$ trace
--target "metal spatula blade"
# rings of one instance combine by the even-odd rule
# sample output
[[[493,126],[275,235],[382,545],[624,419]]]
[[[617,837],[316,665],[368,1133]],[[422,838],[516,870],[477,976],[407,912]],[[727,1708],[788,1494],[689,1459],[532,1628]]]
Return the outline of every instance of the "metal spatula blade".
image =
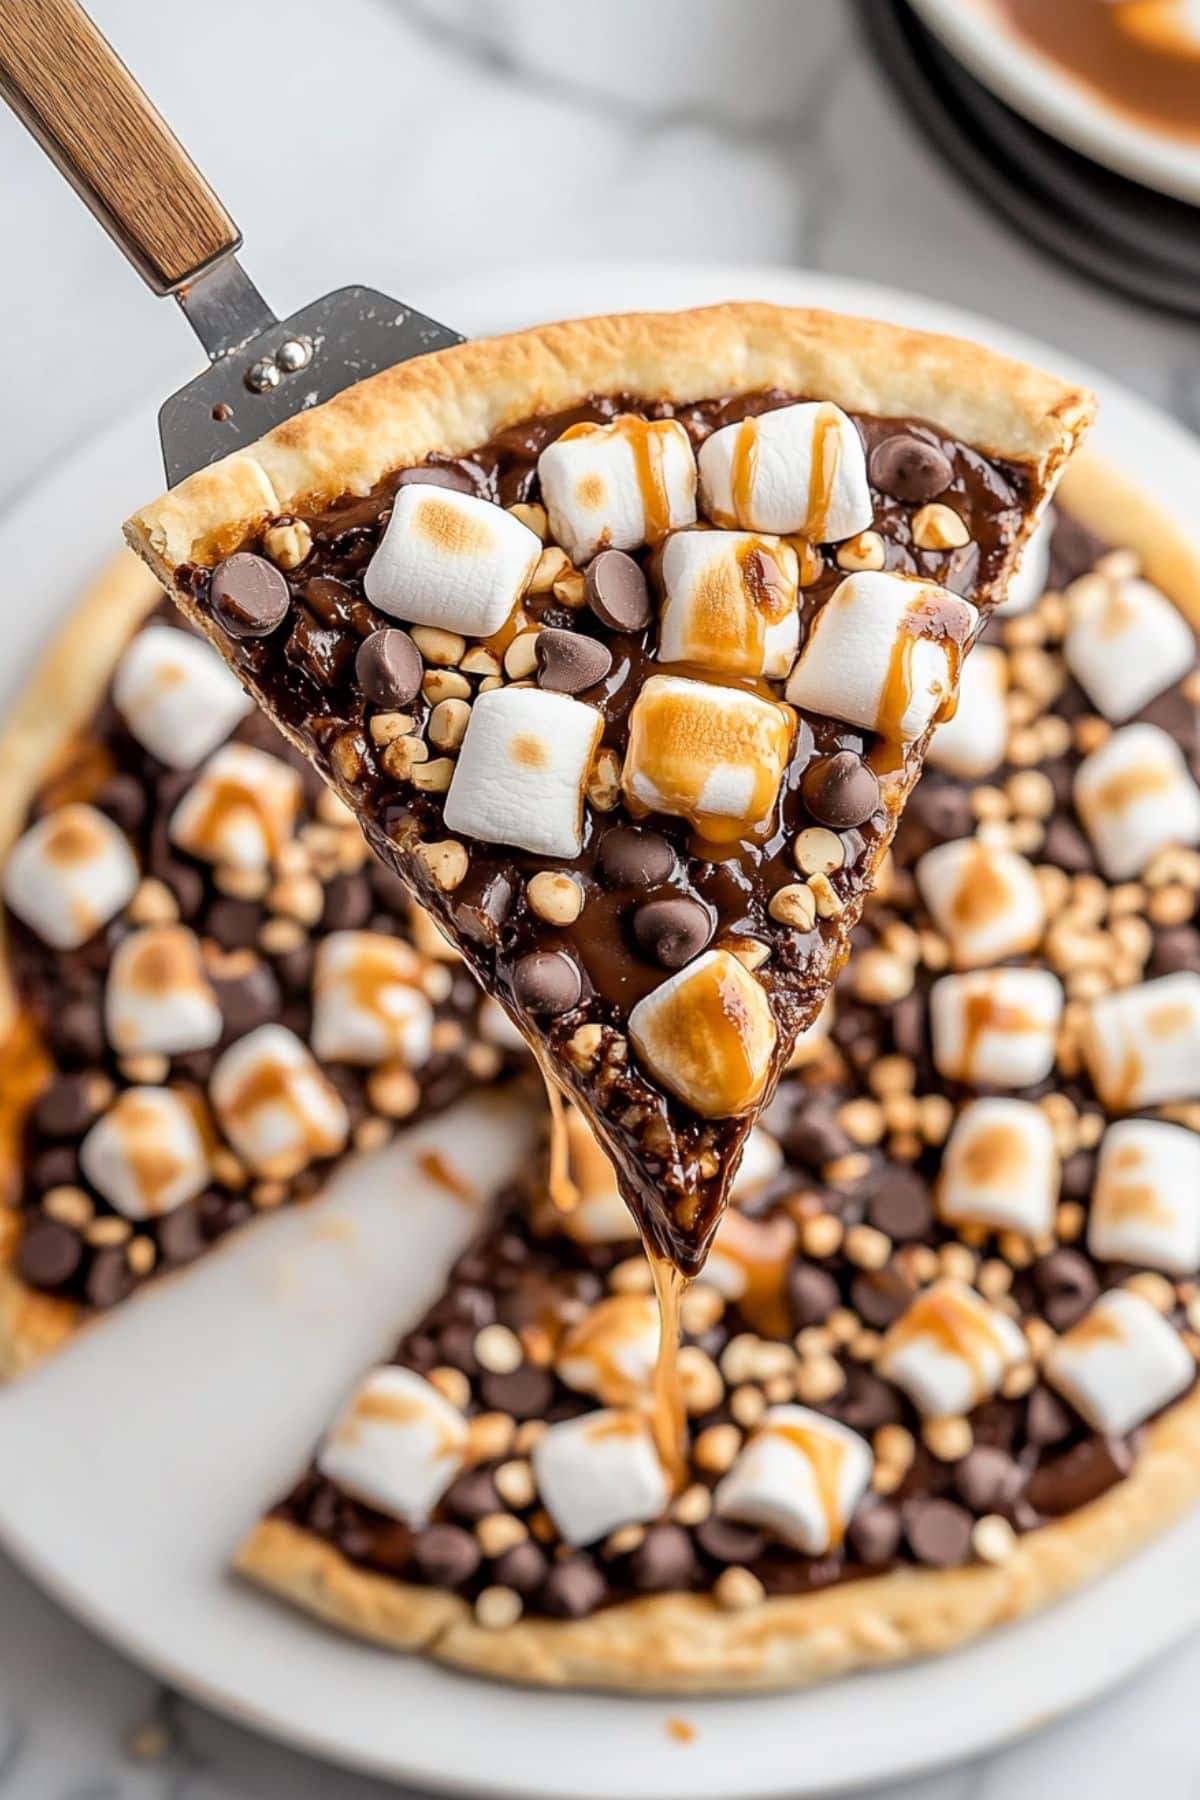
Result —
[[[236,259],[242,235],[187,154],[77,0],[23,0],[20,6],[0,7],[0,90],[154,291],[175,296],[210,357],[211,367],[164,402],[158,418],[168,484],[257,439],[285,419],[394,364],[463,341],[460,333],[370,287],[343,287],[279,321]]]

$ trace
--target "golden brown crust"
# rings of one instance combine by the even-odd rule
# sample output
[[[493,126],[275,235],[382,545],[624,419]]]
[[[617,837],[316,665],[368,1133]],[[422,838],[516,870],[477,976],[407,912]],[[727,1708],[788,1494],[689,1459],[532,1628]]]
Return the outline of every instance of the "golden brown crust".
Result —
[[[1200,556],[1195,531],[1164,511],[1160,503],[1113,465],[1091,451],[1085,451],[1065,470],[1058,495],[1072,515],[1108,543],[1137,552],[1145,577],[1169,595],[1194,626],[1200,629]]]
[[[818,311],[744,302],[670,314],[632,314],[568,322],[466,344],[396,366],[283,423],[252,446],[196,473],[127,522],[126,535],[166,585],[183,562],[212,562],[241,542],[268,516],[317,509],[343,494],[365,494],[391,470],[422,461],[429,453],[462,454],[524,417],[569,407],[591,392],[686,401],[774,386],[835,401],[848,410],[883,416],[921,417],[990,454],[1030,464],[1037,478],[1049,487],[1093,416],[1091,394],[964,340]]]
[[[357,1568],[322,1538],[276,1517],[258,1524],[237,1553],[236,1567],[256,1582],[329,1623],[397,1649],[422,1649],[438,1660],[471,1671],[538,1685],[607,1688],[666,1693],[745,1691],[802,1686],[860,1669],[945,1652],[1042,1607],[1096,1578],[1180,1516],[1200,1495],[1200,1390],[1155,1422],[1132,1474],[1089,1507],[1023,1537],[1007,1564],[947,1570],[910,1569],[794,1597],[773,1599],[744,1612],[724,1612],[708,1597],[673,1595],[627,1601],[578,1621],[527,1619],[500,1631],[481,1628],[463,1599]]]

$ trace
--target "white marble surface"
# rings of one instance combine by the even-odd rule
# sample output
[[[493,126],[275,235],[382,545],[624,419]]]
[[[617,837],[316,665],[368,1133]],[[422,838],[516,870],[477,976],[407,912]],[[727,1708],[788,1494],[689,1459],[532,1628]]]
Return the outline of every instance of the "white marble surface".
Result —
[[[1193,330],[1093,291],[1016,240],[938,166],[884,91],[841,0],[656,0],[654,42],[664,98],[631,77],[606,96],[589,74],[577,0],[258,0],[207,0],[203,7],[164,6],[161,0],[94,0],[94,12],[195,153],[244,228],[254,275],[281,312],[348,279],[364,279],[420,304],[424,282],[519,261],[633,257],[776,262],[886,279],[988,312],[1084,355],[1200,427],[1200,353]],[[396,1791],[293,1756],[162,1691],[0,1563],[0,1795],[16,1800],[362,1800]],[[197,356],[172,305],[147,295],[15,122],[0,112],[0,241],[7,247],[0,296],[4,381],[0,508],[132,402],[187,380]],[[1039,1800],[1071,1791],[1106,1800],[1138,1790],[1159,1800],[1200,1792],[1200,1744],[1192,1727],[1200,1644],[1192,1644],[1113,1698],[994,1757],[889,1792],[889,1800]],[[607,0],[607,55],[621,68],[621,31],[638,0]],[[686,11],[696,25],[694,55],[678,55],[670,23]]]

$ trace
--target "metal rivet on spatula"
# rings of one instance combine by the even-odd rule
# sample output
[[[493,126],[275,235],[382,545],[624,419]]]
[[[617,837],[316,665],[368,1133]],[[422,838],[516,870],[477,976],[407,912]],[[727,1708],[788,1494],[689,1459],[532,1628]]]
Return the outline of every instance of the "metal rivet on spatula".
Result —
[[[276,352],[276,363],[282,371],[288,373],[297,371],[307,366],[312,357],[313,349],[311,341],[305,338],[292,338],[285,341]]]
[[[262,393],[278,385],[281,378],[281,372],[274,357],[264,357],[257,360],[248,371],[245,377],[246,386],[253,392]]]

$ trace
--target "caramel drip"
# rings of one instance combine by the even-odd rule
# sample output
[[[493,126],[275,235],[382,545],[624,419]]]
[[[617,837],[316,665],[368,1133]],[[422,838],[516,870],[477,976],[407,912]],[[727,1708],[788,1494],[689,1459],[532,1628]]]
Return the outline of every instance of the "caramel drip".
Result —
[[[840,1480],[845,1454],[845,1446],[830,1435],[792,1424],[771,1424],[763,1428],[764,1433],[784,1440],[804,1456],[812,1471],[820,1505],[827,1525],[830,1549],[841,1543],[845,1529],[839,1497]]]
[[[1024,1009],[1003,1003],[996,998],[996,982],[993,977],[985,990],[970,993],[964,1004],[964,1038],[958,1078],[966,1083],[976,1079],[976,1063],[982,1039],[987,1032],[1018,1034],[1039,1029],[1039,1022]]]
[[[19,1173],[22,1134],[27,1113],[53,1075],[53,1066],[31,1016],[23,1013],[18,1015],[0,1051],[0,1199],[12,1204]]]
[[[630,447],[642,502],[645,539],[651,544],[658,543],[671,529],[671,504],[665,464],[667,439],[677,429],[672,421],[644,419],[634,414],[621,414],[605,427],[584,421],[563,431],[560,441],[566,441],[600,431],[624,438]]]
[[[349,1423],[351,1436],[357,1422],[412,1426],[427,1425],[435,1432],[435,1454],[439,1459],[458,1456],[460,1447],[455,1434],[447,1425],[434,1419],[428,1407],[416,1396],[367,1390],[360,1393],[353,1404]]]
[[[421,1171],[429,1180],[456,1199],[468,1202],[475,1200],[478,1196],[477,1190],[448,1160],[442,1153],[435,1149],[428,1149],[421,1152],[417,1160]]]
[[[889,1336],[889,1353],[923,1337],[931,1338],[945,1354],[963,1360],[972,1372],[976,1399],[981,1398],[988,1384],[983,1358],[990,1351],[1003,1362],[1006,1348],[998,1332],[986,1317],[981,1316],[955,1292],[930,1290],[893,1326]]]
[[[406,956],[407,946],[392,938],[372,942],[372,934],[363,933],[346,974],[354,1006],[375,1019],[381,1028],[390,1053],[398,1052],[397,1035],[402,1023],[385,1003],[385,994],[396,988],[415,988],[419,969],[417,959]],[[340,971],[331,981],[331,985],[344,977]]]
[[[578,1207],[581,1195],[579,1187],[572,1177],[570,1163],[570,1140],[563,1097],[555,1082],[543,1068],[542,1072],[549,1112],[549,1149],[547,1179],[547,1190],[553,1206],[559,1213],[571,1213]]]
[[[949,915],[953,925],[964,931],[975,931],[990,925],[1007,911],[1012,901],[1011,889],[984,844],[976,842],[972,846],[970,859],[964,870],[949,910]]]
[[[932,720],[935,725],[946,722],[956,711],[963,645],[938,590],[921,586],[907,607],[894,640],[880,697],[876,728],[882,740],[871,760],[880,771],[890,771],[903,765],[904,745],[900,727],[914,695],[914,662],[916,645],[923,640],[940,644],[946,652],[948,680]]]
[[[826,542],[829,530],[829,519],[842,458],[842,439],[838,409],[828,402],[818,408],[813,431],[807,517],[802,535],[812,543]]]
[[[759,421],[757,417],[751,416],[742,420],[737,428],[730,471],[731,499],[733,522],[746,527],[751,523],[753,508],[753,490],[757,473]]]
[[[786,1282],[797,1240],[796,1225],[790,1216],[782,1213],[760,1220],[748,1218],[732,1207],[725,1214],[713,1254],[730,1259],[744,1275],[746,1286],[735,1303],[750,1325],[764,1337],[780,1339],[790,1335],[791,1316],[786,1294]]]
[[[250,814],[263,837],[269,859],[273,861],[281,850],[287,834],[271,805],[262,805],[253,784],[225,775],[215,784],[190,834],[201,855],[216,857],[220,854],[227,827],[242,816]]]
[[[560,1346],[559,1357],[562,1364],[578,1359],[590,1364],[596,1375],[596,1391],[607,1406],[634,1406],[644,1397],[643,1384],[620,1363],[619,1352],[639,1335],[644,1323],[644,1308],[649,1296],[635,1295],[615,1295],[599,1302],[568,1334]]]
[[[659,1256],[647,1246],[659,1311],[660,1339],[652,1387],[652,1427],[659,1455],[676,1491],[682,1486],[686,1473],[686,1418],[678,1361],[681,1327],[681,1303],[689,1281],[675,1266]]]
[[[1119,1320],[1108,1310],[1095,1309],[1071,1329],[1063,1341],[1073,1350],[1107,1342],[1121,1344],[1126,1343],[1126,1335]]]

